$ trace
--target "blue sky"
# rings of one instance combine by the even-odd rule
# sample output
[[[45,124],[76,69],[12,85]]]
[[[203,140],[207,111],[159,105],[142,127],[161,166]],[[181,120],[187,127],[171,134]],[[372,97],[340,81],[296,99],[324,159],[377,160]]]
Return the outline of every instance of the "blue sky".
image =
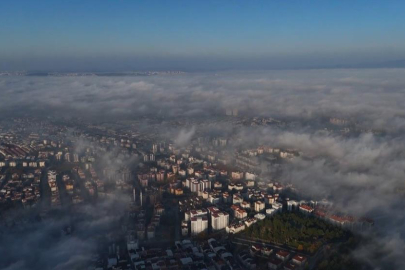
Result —
[[[343,1],[284,1],[280,0],[254,1],[182,1],[126,0],[97,1],[89,0],[81,1],[43,0],[39,1],[5,0],[0,2],[0,69],[97,69],[102,70],[182,67],[186,68],[264,68],[345,65],[380,62],[405,59],[405,1],[394,0],[386,1]]]

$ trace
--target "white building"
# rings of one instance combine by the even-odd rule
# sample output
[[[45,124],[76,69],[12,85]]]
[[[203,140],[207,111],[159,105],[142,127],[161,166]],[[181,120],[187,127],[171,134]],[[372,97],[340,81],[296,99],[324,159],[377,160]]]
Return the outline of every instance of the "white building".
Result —
[[[226,227],[226,232],[231,234],[235,234],[241,231],[245,230],[246,227],[244,223],[239,223],[241,224],[236,224],[229,226]]]
[[[165,171],[163,170],[161,170],[156,174],[156,178],[158,182],[163,182],[165,179]]]
[[[193,192],[197,193],[200,189],[200,182],[197,180],[193,180],[195,181],[192,181],[190,189],[191,189],[191,192]]]
[[[52,192],[56,192],[58,189],[56,182],[56,175],[57,177],[56,171],[54,171],[50,170],[48,173],[48,184],[51,189]]]
[[[186,177],[186,171],[184,170],[179,170],[179,175],[182,177]]]
[[[214,194],[209,194],[208,199],[208,201],[212,204],[219,204],[221,201],[221,196]]]
[[[199,217],[195,217],[191,218],[191,235],[195,236],[205,231],[207,231],[208,227],[208,218],[205,216],[197,216]]]
[[[276,202],[272,204],[272,208],[276,210],[276,211],[280,211],[281,213],[282,209],[282,204],[277,202]]]
[[[181,226],[182,237],[183,236],[187,236],[189,232],[189,226],[187,221],[182,221]]]
[[[270,216],[274,215],[277,211],[277,210],[272,208],[268,208],[267,210],[266,208],[266,216],[270,217]]]
[[[255,183],[255,181],[253,180],[247,180],[246,185],[248,187],[254,187]]]
[[[187,168],[187,174],[189,175],[193,175],[194,173],[194,169],[192,167],[188,167],[190,168]]]
[[[258,221],[257,220],[256,218],[250,218],[244,221],[244,222],[247,228],[248,227],[249,227]]]
[[[261,213],[257,213],[254,217],[258,220],[264,220],[266,216],[267,215],[265,215]]]
[[[295,210],[298,209],[299,205],[299,204],[300,203],[294,200],[291,200],[287,202],[287,209],[288,211],[292,211],[294,208]]]
[[[243,203],[243,198],[237,194],[234,194],[233,197],[233,204],[238,205],[242,203]]]
[[[238,180],[243,179],[243,172],[232,172],[231,176],[232,178],[233,179]]]
[[[260,201],[256,201],[254,204],[254,208],[256,212],[260,212],[265,209],[265,205],[264,202]]]
[[[211,221],[212,229],[214,230],[218,230],[225,229],[227,225],[228,227],[229,221],[229,214],[225,212],[219,211],[217,212],[213,212],[211,215]]]
[[[251,204],[249,202],[243,201],[240,205],[241,208],[246,209],[250,209],[251,208]]]
[[[206,179],[205,179],[201,181],[201,185],[200,190],[203,191],[211,189],[211,181]]]
[[[149,156],[149,161],[155,161],[155,155],[151,153]]]
[[[175,175],[178,171],[179,169],[179,166],[175,165],[173,165],[172,167],[172,171]]]
[[[196,178],[201,179],[199,178],[204,178],[204,176],[202,172],[200,171],[196,171],[194,174]]]
[[[246,210],[243,209],[236,205],[232,205],[231,208],[232,211],[235,218],[242,219],[246,218],[247,217],[247,213]]]
[[[186,212],[185,213],[185,220],[188,221],[192,219],[190,218],[196,217],[207,216],[208,213],[207,210],[203,209],[196,209],[198,210],[193,210]]]
[[[265,202],[270,205],[271,203],[272,205],[275,201],[275,199],[273,195],[266,195],[265,198]]]
[[[248,180],[255,180],[256,178],[256,174],[248,172],[246,172],[245,175],[245,179]]]
[[[242,191],[244,187],[243,186],[241,183],[239,183],[235,185],[234,189],[238,191]]]

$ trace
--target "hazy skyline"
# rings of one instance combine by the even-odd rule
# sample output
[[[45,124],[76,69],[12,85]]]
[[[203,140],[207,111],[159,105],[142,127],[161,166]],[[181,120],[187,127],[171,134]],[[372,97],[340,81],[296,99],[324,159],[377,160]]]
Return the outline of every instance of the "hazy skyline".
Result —
[[[0,252],[0,270],[141,269],[214,269],[405,270],[405,33],[405,1],[350,0],[327,1],[267,0],[252,1],[232,0],[2,0],[0,4]]]
[[[282,149],[295,149],[303,154],[283,163],[281,174],[274,176],[269,171],[260,175],[262,180],[292,184],[299,194],[314,200],[329,199],[336,208],[356,217],[372,217],[375,221],[375,227],[371,232],[365,231],[361,235],[369,239],[350,254],[373,269],[405,269],[403,258],[405,247],[404,213],[405,145],[404,129],[405,125],[405,69],[336,69],[332,70],[316,70],[249,72],[212,72],[149,76],[119,77],[99,76],[77,77],[31,76],[5,76],[0,79],[0,127],[5,135],[8,126],[22,121],[25,129],[11,132],[19,139],[20,134],[41,132],[74,140],[70,153],[81,152],[98,142],[90,138],[101,138],[102,127],[108,127],[108,133],[116,125],[121,138],[144,136],[153,140],[155,126],[158,134],[182,150],[206,136],[227,138],[232,144],[228,146],[232,152],[268,145]],[[125,196],[117,192],[118,201],[110,198],[97,205],[83,205],[75,215],[63,206],[60,217],[12,229],[4,228],[2,236],[6,245],[0,246],[0,268],[9,270],[34,269],[78,269],[77,265],[87,261],[102,244],[96,241],[98,235],[113,231],[125,209]],[[121,163],[136,168],[138,159],[118,156],[121,151],[110,149],[103,153],[98,161],[101,168],[109,167],[120,168]],[[28,125],[36,118],[60,124],[66,131],[51,132],[40,124],[33,126]],[[68,237],[55,238],[53,232],[73,222],[76,232]],[[270,116],[284,125],[252,125],[248,119],[268,119]],[[331,116],[347,120],[351,124],[327,128]],[[227,108],[238,108],[240,117],[224,115]],[[77,138],[72,135],[83,126],[89,126],[88,132]],[[147,149],[143,141],[138,141],[137,148]],[[35,208],[26,210],[31,216],[37,212]],[[341,132],[346,127],[350,133]]]
[[[251,69],[341,67],[393,67],[404,66],[405,52],[405,36],[403,32],[405,3],[401,1],[318,1],[303,2],[297,1],[260,1],[254,2],[234,1],[68,1],[1,1],[0,6],[0,34],[2,38],[0,45],[0,70],[104,71],[154,69],[211,70],[220,69]]]

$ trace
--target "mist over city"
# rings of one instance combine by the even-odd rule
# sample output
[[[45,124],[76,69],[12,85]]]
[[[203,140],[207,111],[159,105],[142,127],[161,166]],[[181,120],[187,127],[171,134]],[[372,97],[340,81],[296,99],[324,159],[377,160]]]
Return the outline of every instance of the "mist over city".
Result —
[[[400,11],[405,5],[399,1],[322,2],[301,3],[222,1],[195,2],[117,1],[44,1],[40,3],[20,0],[0,3],[0,154],[0,270],[63,269],[115,270],[162,269],[256,270],[266,269],[303,270],[366,270],[405,269],[405,68],[405,41],[402,34],[405,20]]]

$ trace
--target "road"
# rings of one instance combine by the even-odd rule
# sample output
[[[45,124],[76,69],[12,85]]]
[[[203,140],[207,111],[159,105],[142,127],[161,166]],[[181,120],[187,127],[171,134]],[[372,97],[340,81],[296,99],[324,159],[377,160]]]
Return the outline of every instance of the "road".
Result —
[[[175,233],[175,240],[178,241],[180,240],[180,232],[181,224],[179,214],[179,208],[177,204],[175,208],[174,207],[175,215],[175,223],[174,227]]]
[[[318,250],[314,255],[310,256],[301,252],[300,252],[295,249],[288,247],[280,245],[265,242],[257,240],[252,240],[240,238],[235,238],[230,241],[234,244],[244,245],[249,247],[254,244],[257,245],[268,247],[274,249],[280,249],[293,251],[296,254],[292,254],[294,255],[297,254],[308,258],[309,265],[309,269],[314,269],[314,268],[319,260],[322,256],[324,252],[325,246],[320,247]]]
[[[295,249],[284,245],[278,245],[276,244],[263,241],[246,239],[242,238],[236,238],[231,241],[233,242],[244,245],[246,245],[250,246],[254,244],[258,245],[263,246],[269,247],[274,249],[274,248],[278,249],[291,250],[297,253],[298,254],[305,256],[307,256],[306,254],[299,252]]]
[[[49,210],[51,203],[51,191],[48,184],[47,173],[48,175],[48,169],[43,169],[41,173],[40,189],[41,195],[41,203],[44,210]]]

